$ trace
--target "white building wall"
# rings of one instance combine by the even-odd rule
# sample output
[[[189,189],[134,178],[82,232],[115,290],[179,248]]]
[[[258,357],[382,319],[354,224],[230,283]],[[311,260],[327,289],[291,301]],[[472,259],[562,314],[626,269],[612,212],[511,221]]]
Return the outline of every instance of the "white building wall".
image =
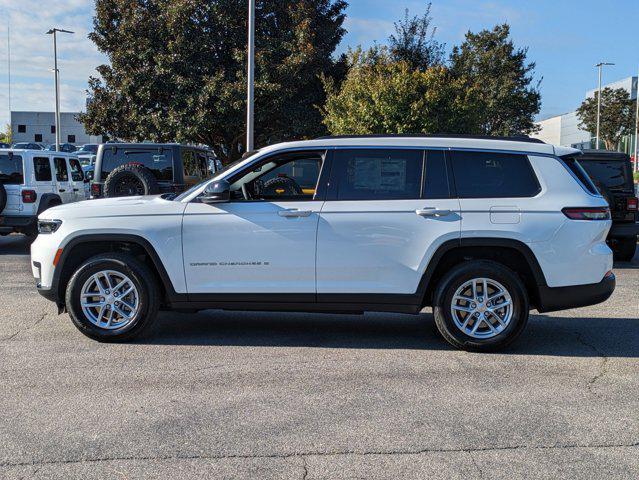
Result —
[[[13,142],[41,142],[47,144],[55,144],[55,116],[54,112],[17,112],[11,111],[11,123]],[[61,112],[60,117],[61,126],[60,131],[60,139],[61,143],[71,143],[75,145],[82,145],[88,143],[102,143],[102,136],[91,136],[87,134],[82,123],[75,119],[79,113],[71,112]],[[41,140],[36,140],[36,135],[41,135]],[[20,133],[22,125],[25,131]]]
[[[556,145],[561,145],[561,116],[556,116],[537,122],[536,125],[540,127],[539,131],[530,135],[531,137],[539,139],[549,144]]]

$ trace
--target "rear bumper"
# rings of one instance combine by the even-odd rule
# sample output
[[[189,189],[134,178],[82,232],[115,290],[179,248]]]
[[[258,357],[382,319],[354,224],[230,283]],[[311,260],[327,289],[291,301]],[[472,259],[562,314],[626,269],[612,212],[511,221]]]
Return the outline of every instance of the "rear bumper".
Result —
[[[613,223],[608,237],[617,238],[639,236],[639,223]]]
[[[539,303],[537,310],[542,313],[594,305],[606,301],[612,294],[616,285],[616,279],[614,274],[610,272],[601,282],[594,284],[570,286],[568,287],[555,287],[539,286]]]
[[[37,216],[33,215],[17,216],[6,216],[0,215],[0,232],[10,232],[27,229],[34,228],[37,224]]]

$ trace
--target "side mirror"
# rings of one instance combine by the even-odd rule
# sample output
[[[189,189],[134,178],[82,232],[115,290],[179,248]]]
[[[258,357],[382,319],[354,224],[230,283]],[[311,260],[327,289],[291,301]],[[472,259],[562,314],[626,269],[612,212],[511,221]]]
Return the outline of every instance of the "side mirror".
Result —
[[[205,189],[200,197],[201,202],[207,204],[211,204],[227,202],[230,200],[230,185],[228,181],[224,180],[220,180],[209,183]]]

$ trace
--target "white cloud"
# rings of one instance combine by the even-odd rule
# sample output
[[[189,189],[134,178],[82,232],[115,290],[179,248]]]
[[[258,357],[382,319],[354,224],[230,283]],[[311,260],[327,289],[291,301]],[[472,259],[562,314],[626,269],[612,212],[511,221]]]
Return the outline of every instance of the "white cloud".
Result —
[[[51,28],[55,27],[71,30],[74,34],[58,34],[58,63],[61,81],[61,108],[65,111],[79,111],[85,106],[87,82],[90,75],[96,75],[95,67],[106,62],[105,56],[101,54],[87,37],[91,27],[94,4],[92,0],[0,0],[0,9],[10,21],[11,39],[11,105],[13,110],[53,110],[54,105],[53,66],[53,42],[51,36],[44,33]],[[8,122],[7,47],[7,23],[0,23],[0,78],[3,82],[0,86],[0,126]]]

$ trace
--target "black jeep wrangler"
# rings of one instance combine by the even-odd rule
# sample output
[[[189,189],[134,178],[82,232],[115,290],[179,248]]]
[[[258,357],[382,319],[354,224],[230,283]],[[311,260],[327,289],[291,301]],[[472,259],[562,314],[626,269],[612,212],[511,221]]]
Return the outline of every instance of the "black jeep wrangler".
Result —
[[[639,233],[638,212],[638,201],[634,190],[632,166],[630,158],[626,153],[598,150],[585,150],[583,155],[579,157],[578,161],[587,172],[601,193],[609,203],[612,216],[613,224],[608,237],[608,243],[615,255],[615,260],[630,261],[634,257]]]
[[[99,146],[94,164],[94,174],[91,185],[91,198],[131,196],[136,195],[150,195],[162,193],[179,193],[193,185],[206,179],[222,166],[211,150],[201,147],[173,144],[143,143],[107,143]]]

